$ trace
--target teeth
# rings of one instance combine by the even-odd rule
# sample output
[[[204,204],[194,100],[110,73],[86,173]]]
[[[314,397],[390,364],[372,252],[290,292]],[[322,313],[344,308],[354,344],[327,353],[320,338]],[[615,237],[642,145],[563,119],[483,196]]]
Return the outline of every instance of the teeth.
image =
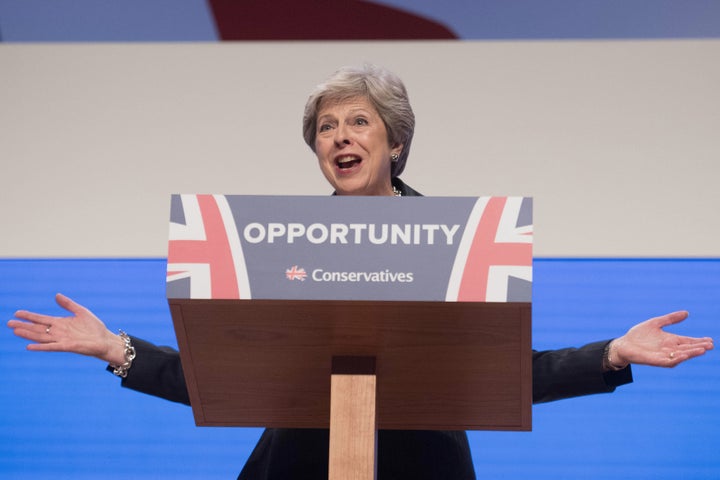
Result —
[[[337,163],[341,164],[346,163],[357,160],[359,160],[359,157],[353,156],[345,156],[337,159]]]

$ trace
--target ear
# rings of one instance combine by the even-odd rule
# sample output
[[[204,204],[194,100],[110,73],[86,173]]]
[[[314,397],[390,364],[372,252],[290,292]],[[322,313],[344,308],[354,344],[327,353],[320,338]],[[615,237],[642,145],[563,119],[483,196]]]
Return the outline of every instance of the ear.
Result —
[[[393,155],[401,156],[400,155],[404,146],[404,144],[399,143],[397,143],[393,145],[392,144],[390,152],[392,156]]]

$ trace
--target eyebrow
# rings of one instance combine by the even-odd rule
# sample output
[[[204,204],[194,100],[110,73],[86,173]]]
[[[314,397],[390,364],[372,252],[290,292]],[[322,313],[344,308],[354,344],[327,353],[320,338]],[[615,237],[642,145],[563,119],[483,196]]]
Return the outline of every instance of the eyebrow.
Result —
[[[348,111],[348,117],[357,116],[355,115],[361,114],[369,117],[373,116],[372,111],[363,107],[359,107]],[[317,122],[328,119],[336,120],[337,118],[335,114],[326,113],[328,114],[319,115],[317,118]],[[379,116],[376,113],[375,116]]]
[[[317,121],[319,122],[319,121],[327,119],[333,119],[337,118],[333,115],[329,114],[324,114],[322,115],[317,117]]]
[[[372,112],[368,109],[363,107],[359,107],[349,111],[348,114],[349,116],[359,114],[357,113],[362,113],[367,115],[368,116],[372,116]]]

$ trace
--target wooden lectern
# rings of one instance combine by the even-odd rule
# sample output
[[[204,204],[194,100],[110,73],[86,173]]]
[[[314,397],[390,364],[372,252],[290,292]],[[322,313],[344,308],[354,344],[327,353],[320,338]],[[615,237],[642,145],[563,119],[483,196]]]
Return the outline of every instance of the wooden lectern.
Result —
[[[370,479],[374,478],[377,429],[463,430],[468,429],[531,430],[532,381],[531,376],[531,200],[519,197],[438,198],[342,197],[289,197],[181,195],[172,197],[168,273],[168,297],[196,424],[202,426],[252,426],[330,429],[330,476],[334,479]]]
[[[374,478],[375,429],[530,430],[532,390],[531,365],[531,316],[529,303],[246,300],[211,300],[169,299],[195,419],[198,426],[252,426],[331,429],[331,478]]]

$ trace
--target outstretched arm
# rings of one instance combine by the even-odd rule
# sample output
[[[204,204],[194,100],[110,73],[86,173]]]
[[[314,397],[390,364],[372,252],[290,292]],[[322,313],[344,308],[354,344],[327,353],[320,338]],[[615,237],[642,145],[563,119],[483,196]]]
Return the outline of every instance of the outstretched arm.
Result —
[[[551,401],[577,396],[613,391],[617,386],[633,381],[628,365],[635,364],[668,367],[674,367],[680,363],[703,354],[713,348],[713,340],[709,338],[697,338],[681,336],[663,331],[664,327],[681,322],[687,318],[688,312],[681,311],[650,319],[634,326],[623,336],[609,342],[596,342],[577,349],[571,348],[538,352],[533,352],[533,399],[535,403]]]
[[[679,311],[650,319],[634,326],[624,335],[612,341],[608,351],[608,362],[611,367],[621,368],[630,364],[636,364],[665,367],[673,367],[689,359],[702,355],[707,351],[714,348],[713,339],[708,337],[698,338],[682,336],[663,331],[664,327],[682,322],[689,316],[687,311]]]
[[[21,310],[15,313],[15,319],[9,320],[8,325],[17,336],[32,341],[27,348],[34,351],[59,351],[77,353],[94,357],[114,365],[122,365],[125,361],[125,341],[119,336],[109,331],[101,320],[96,317],[90,310],[59,293],[56,297],[57,303],[72,315],[64,317],[51,316]],[[173,401],[190,404],[179,355],[177,351],[169,347],[159,347],[132,336],[132,343],[138,355],[122,381],[122,386]],[[113,371],[113,367],[108,367],[109,371]]]
[[[59,306],[68,311],[71,315],[64,317],[51,316],[22,310],[15,312],[15,319],[8,321],[8,327],[12,329],[15,335],[33,342],[27,346],[28,350],[39,351],[55,351],[72,352],[94,357],[115,365],[119,365],[125,362],[124,354],[125,344],[122,338],[108,330],[102,321],[95,316],[91,311],[62,294],[57,294],[55,299]]]

